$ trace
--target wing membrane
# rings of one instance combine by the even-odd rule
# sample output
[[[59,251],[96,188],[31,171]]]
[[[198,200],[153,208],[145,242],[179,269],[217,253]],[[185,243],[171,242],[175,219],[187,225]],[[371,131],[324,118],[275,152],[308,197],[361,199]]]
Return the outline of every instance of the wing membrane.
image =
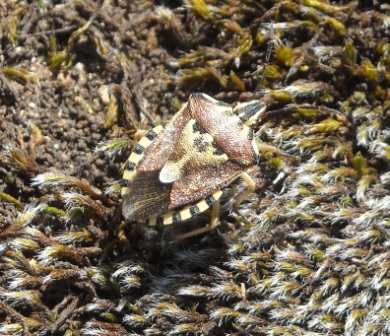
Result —
[[[189,175],[175,182],[172,186],[170,197],[170,210],[181,206],[193,203],[212,194],[214,192],[225,187],[238,178],[242,171],[241,167],[231,162],[220,167],[205,169],[200,171],[196,171]]]
[[[137,220],[149,218],[159,215],[168,211],[168,206],[170,202],[170,186],[164,185],[160,182],[158,177],[159,171],[155,172],[139,172],[128,187],[126,194],[123,195],[123,215],[128,220]]]

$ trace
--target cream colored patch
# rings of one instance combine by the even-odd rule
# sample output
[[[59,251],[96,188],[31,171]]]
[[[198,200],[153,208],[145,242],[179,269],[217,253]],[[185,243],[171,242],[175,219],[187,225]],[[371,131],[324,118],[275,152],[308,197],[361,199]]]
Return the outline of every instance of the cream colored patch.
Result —
[[[259,152],[255,139],[252,140],[252,145],[254,152],[257,156],[259,156]]]
[[[153,141],[151,141],[146,137],[144,137],[137,143],[146,149],[152,142]]]
[[[163,216],[163,224],[165,225],[169,225],[173,224],[173,214],[174,216],[176,212],[170,211],[166,213]]]
[[[200,212],[201,213],[207,210],[209,207],[205,200],[203,200],[198,203],[197,204],[198,207]]]
[[[164,165],[159,175],[159,178],[162,183],[172,183],[175,181],[179,180],[181,177],[181,173],[180,166],[174,162],[171,161],[167,161]]]
[[[132,152],[128,160],[131,162],[135,163],[133,164],[138,164],[139,162],[142,158],[144,154],[142,153],[143,154],[138,154],[134,152]]]
[[[151,218],[148,220],[148,225],[151,226],[156,226],[158,216],[157,218],[156,216]]]
[[[171,183],[178,180],[184,176],[189,174],[192,172],[219,166],[228,161],[228,156],[225,154],[218,155],[216,149],[213,145],[215,142],[213,137],[207,133],[194,132],[193,128],[196,121],[192,118],[184,127],[175,152],[170,157],[165,164],[159,175],[160,181],[163,183]]]
[[[181,220],[184,221],[189,219],[193,216],[192,215],[189,209],[191,207],[186,207],[186,208],[181,211],[180,210]]]
[[[134,171],[126,170],[125,170],[123,175],[123,179],[126,180],[132,180],[133,177],[135,173]]]

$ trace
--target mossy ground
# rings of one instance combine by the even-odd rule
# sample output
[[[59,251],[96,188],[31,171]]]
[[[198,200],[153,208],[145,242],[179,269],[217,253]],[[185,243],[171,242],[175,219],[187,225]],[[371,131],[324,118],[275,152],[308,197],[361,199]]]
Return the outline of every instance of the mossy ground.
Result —
[[[390,264],[389,173],[390,149],[389,81],[390,77],[390,6],[356,1],[214,1],[210,0],[154,1],[13,1],[0,3],[1,33],[0,66],[0,204],[0,334],[63,335],[388,335],[390,331]],[[253,175],[258,188],[239,209],[247,222],[230,212],[233,197],[246,186],[239,181],[226,189],[220,227],[217,231],[180,242],[170,241],[166,231],[162,238],[155,230],[123,222],[119,189],[122,166],[129,154],[137,131],[166,123],[193,91],[201,91],[228,103],[258,98],[272,110],[290,111],[271,116],[256,129],[262,161]],[[270,44],[273,50],[267,67],[263,66]],[[200,217],[200,225],[209,219]]]

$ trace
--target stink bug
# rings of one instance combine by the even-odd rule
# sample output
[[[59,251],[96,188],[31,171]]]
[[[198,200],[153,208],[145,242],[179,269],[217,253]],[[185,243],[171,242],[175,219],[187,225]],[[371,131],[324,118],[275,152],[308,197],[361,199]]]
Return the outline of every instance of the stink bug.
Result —
[[[185,221],[213,206],[211,225],[177,236],[180,239],[211,230],[218,225],[219,202],[223,189],[239,177],[243,178],[249,186],[249,193],[241,194],[235,201],[236,208],[254,188],[254,183],[247,173],[248,169],[256,165],[259,160],[259,153],[254,138],[254,130],[250,127],[265,111],[267,106],[258,99],[232,106],[214,99],[204,93],[194,93],[165,127],[158,126],[151,130],[138,142],[128,160],[124,172],[121,192],[123,200],[123,214],[126,220],[147,222],[151,226],[161,227]]]

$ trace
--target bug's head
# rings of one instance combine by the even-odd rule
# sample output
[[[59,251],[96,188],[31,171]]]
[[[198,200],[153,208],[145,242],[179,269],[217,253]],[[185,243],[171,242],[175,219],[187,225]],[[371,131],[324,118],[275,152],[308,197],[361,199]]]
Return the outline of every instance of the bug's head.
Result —
[[[241,103],[234,107],[233,111],[237,114],[244,124],[250,127],[254,128],[258,125],[260,120],[263,119],[266,114],[266,104],[259,100],[255,100],[247,102]]]

